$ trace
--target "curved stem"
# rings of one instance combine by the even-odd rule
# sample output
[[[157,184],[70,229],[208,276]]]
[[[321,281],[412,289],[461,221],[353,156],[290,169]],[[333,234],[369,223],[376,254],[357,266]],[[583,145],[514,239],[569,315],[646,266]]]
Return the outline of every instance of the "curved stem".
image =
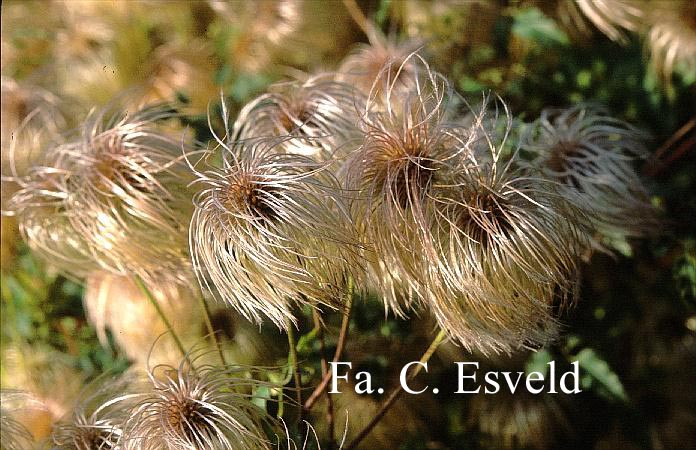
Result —
[[[296,393],[296,399],[298,407],[300,421],[302,417],[302,412],[301,379],[299,369],[299,365],[297,356],[295,335],[294,332],[294,326],[289,319],[287,322],[287,332],[289,348],[288,362],[292,369]]]
[[[223,366],[227,366],[226,360],[224,356],[221,343],[218,335],[215,331],[212,322],[209,308],[207,303],[201,292],[199,292],[198,299],[199,299],[199,303],[204,313],[204,318],[207,330],[216,348],[219,355],[220,360]]]
[[[387,399],[382,405],[376,414],[370,422],[359,434],[344,450],[350,450],[356,448],[359,443],[367,436],[386,413],[403,391],[403,386],[399,386],[393,391],[392,391]],[[429,360],[446,336],[445,330],[440,330],[438,334],[420,359],[420,363],[424,364]],[[420,372],[422,365],[417,365],[414,371],[408,376],[409,380],[412,379]]]
[[[328,366],[326,354],[326,347],[325,338],[322,327],[321,320],[319,313],[315,308],[312,312],[314,324],[314,326],[317,331],[320,344],[322,377],[326,377],[329,369]],[[328,395],[327,398],[327,410],[326,415],[329,432],[329,450],[333,450],[335,447],[334,408],[332,396]]]
[[[347,293],[346,306],[342,322],[336,350],[334,354],[333,362],[335,363],[339,361],[344,348],[348,333],[354,290],[352,278],[349,278],[347,285]],[[304,406],[304,411],[309,411],[313,406],[327,387],[332,375],[332,371],[330,369],[324,376],[320,383],[311,394]]]
[[[343,3],[350,15],[353,20],[359,27],[368,38],[370,42],[374,42],[375,36],[375,30],[371,22],[367,18],[362,11],[355,0],[343,0]]]
[[[168,331],[172,336],[178,348],[184,357],[188,359],[187,353],[182,343],[171,324],[164,313],[158,301],[147,287],[142,279],[139,275],[135,275],[134,280],[136,284],[156,310],[157,313],[165,325]]]
[[[643,170],[647,176],[656,176],[666,168],[676,159],[680,157],[689,150],[693,148],[695,139],[693,131],[696,130],[696,117],[693,117],[681,127],[655,151],[648,162],[644,166]],[[689,132],[692,132],[690,137],[678,147],[671,156],[667,157],[665,161],[661,161],[662,156],[670,149],[686,136],[689,136]]]

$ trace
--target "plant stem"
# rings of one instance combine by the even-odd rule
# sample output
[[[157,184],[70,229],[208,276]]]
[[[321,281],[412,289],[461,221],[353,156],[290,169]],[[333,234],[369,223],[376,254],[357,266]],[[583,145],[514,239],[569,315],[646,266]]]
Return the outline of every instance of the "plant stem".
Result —
[[[157,311],[157,313],[162,320],[175,342],[178,348],[184,357],[188,359],[187,353],[182,343],[171,324],[164,313],[158,301],[145,284],[139,275],[134,275],[134,281],[138,287]]]
[[[688,121],[681,127],[655,151],[650,159],[644,166],[644,173],[648,176],[655,176],[662,172],[666,167],[679,157],[680,157],[690,149],[694,147],[694,134],[693,132],[696,128],[696,116]],[[669,157],[665,161],[661,161],[662,156],[671,148],[686,136],[689,136],[689,132],[692,132],[690,138],[684,143]]]
[[[303,411],[302,408],[301,383],[301,379],[299,371],[299,365],[297,356],[295,335],[294,332],[294,326],[288,318],[287,323],[287,331],[289,350],[288,363],[291,365],[292,369],[296,393],[296,398],[299,414],[300,421],[301,420]]]
[[[403,391],[403,387],[399,386],[393,391],[392,391],[387,399],[382,405],[376,414],[370,422],[359,434],[344,450],[350,450],[356,448],[359,443],[367,436],[386,413]],[[440,330],[438,334],[420,359],[420,363],[424,364],[429,360],[446,336],[445,330]],[[417,365],[414,371],[408,376],[409,380],[413,379],[421,370],[422,365]]]
[[[364,14],[355,0],[343,0],[343,3],[349,13],[351,17],[354,21],[365,34],[372,43],[375,39],[375,32],[374,28],[371,23]]]
[[[347,293],[346,306],[342,322],[336,350],[334,355],[333,362],[335,363],[339,361],[344,348],[348,333],[354,290],[352,278],[349,278],[347,285]],[[330,369],[324,376],[322,380],[312,393],[304,406],[304,411],[309,411],[313,406],[326,388],[331,378],[332,373]]]
[[[326,347],[325,338],[322,327],[321,319],[317,310],[312,310],[314,325],[318,335],[320,344],[322,377],[326,376],[329,370],[326,355]],[[335,447],[335,434],[333,398],[329,395],[327,398],[327,413],[326,413],[329,432],[329,450],[333,450]]]
[[[201,292],[199,292],[198,299],[199,299],[199,303],[204,313],[204,318],[208,332],[216,348],[219,355],[220,360],[223,366],[227,366],[226,360],[223,352],[221,343],[218,335],[215,331],[212,322],[209,308],[207,303]]]

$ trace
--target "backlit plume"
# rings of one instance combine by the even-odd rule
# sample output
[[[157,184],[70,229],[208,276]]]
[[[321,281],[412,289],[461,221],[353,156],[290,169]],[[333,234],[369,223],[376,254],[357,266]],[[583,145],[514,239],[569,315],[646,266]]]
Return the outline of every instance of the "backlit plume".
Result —
[[[539,168],[546,177],[562,184],[563,195],[571,202],[584,210],[601,236],[615,237],[641,236],[653,231],[657,223],[655,210],[650,202],[648,193],[634,166],[636,161],[647,156],[645,144],[647,136],[632,126],[609,116],[600,108],[587,105],[579,105],[565,110],[545,110],[536,123],[525,149],[533,155],[532,166]]]
[[[84,389],[70,414],[54,426],[51,437],[53,450],[61,450],[116,449],[123,432],[122,427],[129,414],[129,410],[136,395],[129,392],[131,383],[135,379],[129,375],[121,378],[103,378],[89,385]]]
[[[577,255],[588,245],[586,220],[582,213],[561,195],[554,184],[533,171],[521,168],[519,153],[511,148],[512,154],[505,155],[511,120],[506,110],[501,118],[487,110],[479,113],[471,126],[470,134],[478,139],[468,144],[469,152],[449,173],[448,183],[437,186],[432,193],[436,200],[434,216],[434,240],[438,257],[437,269],[429,272],[429,290],[426,301],[443,329],[448,330],[454,339],[468,348],[477,348],[483,352],[510,352],[523,345],[543,344],[555,336],[557,310],[573,298],[577,280]]]
[[[27,176],[16,180],[21,188],[11,199],[10,208],[17,215],[21,231],[30,246],[68,274],[81,277],[97,268],[123,275],[137,274],[144,278],[185,281],[189,267],[186,242],[191,196],[186,184],[190,178],[183,163],[181,139],[160,128],[157,123],[173,116],[164,108],[146,108],[129,114],[108,108],[90,113],[84,124],[70,140],[46,149],[42,164],[32,168]]]
[[[278,152],[275,141],[235,142],[226,143],[219,140],[223,163],[221,167],[210,167],[205,170],[193,167],[201,190],[194,199],[195,209],[191,225],[190,244],[194,267],[202,286],[250,319],[260,322],[265,315],[281,328],[286,328],[294,318],[291,310],[294,304],[326,305],[340,307],[345,295],[346,284],[350,275],[359,276],[361,264],[357,257],[357,238],[336,181],[324,165],[319,165],[307,157]]]
[[[263,425],[273,425],[273,419],[261,408],[252,402],[254,389],[264,384],[244,376],[244,369],[208,366],[198,367],[194,370],[185,361],[177,367],[157,366],[148,372],[149,386],[148,391],[140,395],[125,424],[120,446],[124,450],[271,450],[271,446],[264,436]]]
[[[441,174],[457,155],[461,147],[456,144],[464,140],[446,123],[445,116],[452,93],[446,80],[431,70],[419,56],[413,55],[405,63],[419,69],[413,79],[409,74],[397,72],[398,77],[404,76],[405,82],[414,86],[413,92],[404,98],[391,90],[373,89],[361,125],[363,136],[359,146],[347,159],[343,169],[347,191],[353,193],[352,213],[368,247],[367,258],[370,263],[372,283],[384,294],[387,305],[398,313],[403,312],[413,295],[421,291],[422,287],[419,281],[427,266],[434,259],[430,231],[429,209],[432,204],[430,193],[432,186],[440,181]]]
[[[355,136],[359,113],[364,103],[349,85],[337,82],[325,75],[320,75],[303,82],[289,82],[272,85],[268,92],[258,97],[243,108],[234,125],[234,135],[236,140],[289,136],[277,145],[276,150],[313,157],[322,160],[327,160],[331,158]]]

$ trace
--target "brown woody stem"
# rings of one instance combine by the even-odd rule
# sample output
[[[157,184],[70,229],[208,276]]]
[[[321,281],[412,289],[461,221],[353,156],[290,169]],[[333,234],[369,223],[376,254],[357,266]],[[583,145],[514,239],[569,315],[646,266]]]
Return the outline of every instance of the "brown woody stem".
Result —
[[[348,280],[346,307],[342,321],[341,327],[336,350],[334,354],[333,362],[335,363],[339,361],[344,348],[347,337],[350,319],[350,315],[352,307],[353,295],[353,282],[351,277]],[[328,370],[322,380],[309,397],[304,406],[304,411],[309,411],[320,397],[326,388],[331,378],[332,371]]]
[[[359,443],[367,436],[382,418],[397,399],[403,391],[403,386],[399,386],[393,391],[392,391],[387,399],[381,406],[376,414],[370,422],[358,435],[353,441],[349,443],[345,450],[350,450],[356,448]],[[446,336],[445,330],[440,330],[438,334],[420,359],[420,363],[424,364],[429,360]],[[417,365],[414,371],[407,377],[412,380],[420,371],[423,365]]]

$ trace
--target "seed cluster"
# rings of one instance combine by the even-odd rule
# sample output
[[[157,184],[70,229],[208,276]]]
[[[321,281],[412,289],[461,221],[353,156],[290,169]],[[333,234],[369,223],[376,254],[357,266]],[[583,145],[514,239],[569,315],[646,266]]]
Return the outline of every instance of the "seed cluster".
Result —
[[[521,348],[541,346],[558,336],[561,311],[575,300],[582,259],[595,249],[610,250],[610,240],[649,234],[659,223],[647,191],[632,164],[646,155],[645,134],[591,104],[544,111],[537,120],[523,127],[501,99],[466,99],[409,44],[398,45],[381,41],[346,58],[337,73],[325,73],[275,85],[231,116],[222,98],[222,134],[211,124],[211,142],[194,144],[166,127],[174,116],[164,107],[144,107],[128,114],[115,105],[91,113],[79,129],[45,148],[43,161],[15,180],[20,187],[9,203],[28,245],[70,276],[89,279],[86,306],[102,340],[107,342],[105,326],[119,321],[105,316],[104,295],[123,280],[119,294],[135,297],[123,281],[132,277],[154,286],[151,302],[166,304],[161,310],[174,314],[195,277],[203,295],[257,324],[268,320],[285,331],[298,326],[298,309],[343,311],[355,285],[359,294],[377,293],[388,313],[404,316],[420,312],[433,317],[454,343],[485,353],[511,353]],[[179,367],[161,366],[149,370],[145,385],[84,407],[54,432],[55,448],[188,449],[271,449],[262,429],[273,422],[264,410],[249,401],[256,389],[271,391],[271,385],[245,378],[229,367],[193,366],[187,356]],[[108,315],[123,317],[130,302],[123,299]],[[180,314],[193,317],[184,307]]]

